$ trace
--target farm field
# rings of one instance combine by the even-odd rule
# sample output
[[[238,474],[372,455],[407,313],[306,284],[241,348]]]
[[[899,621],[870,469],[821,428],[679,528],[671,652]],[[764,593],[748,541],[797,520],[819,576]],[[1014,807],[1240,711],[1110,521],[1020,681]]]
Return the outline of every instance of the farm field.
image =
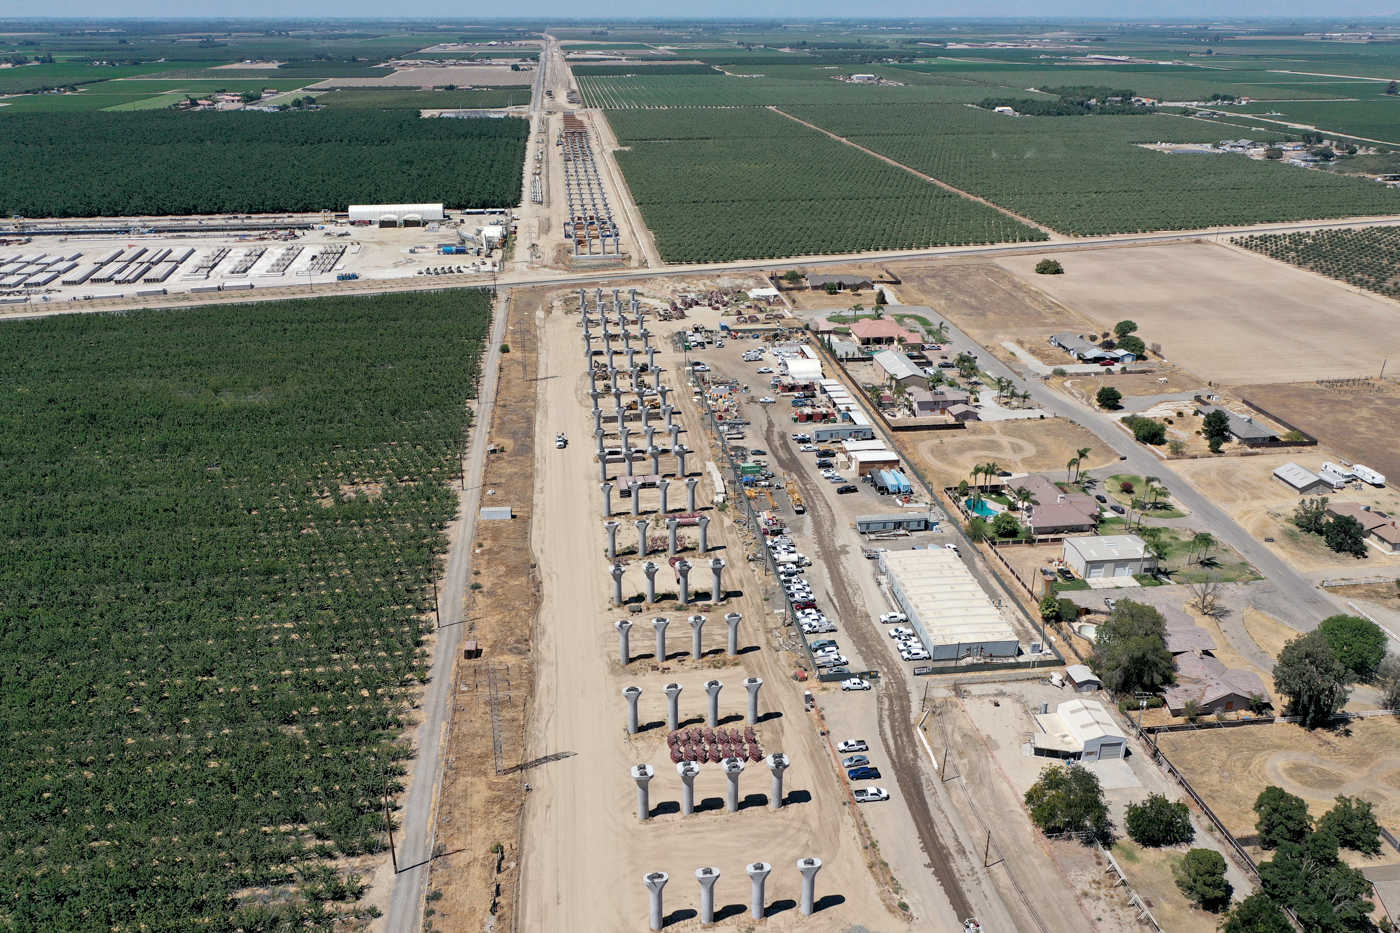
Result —
[[[1378,717],[1351,722],[1345,732],[1307,731],[1294,724],[1286,724],[1189,731],[1157,736],[1160,746],[1232,832],[1241,837],[1255,834],[1253,802],[1269,783],[1305,799],[1314,818],[1331,807],[1337,794],[1358,795],[1373,803],[1379,823],[1388,827],[1400,821],[1400,722]]]
[[[1045,471],[1054,476],[1063,474],[1067,463],[1082,448],[1090,450],[1083,463],[1083,470],[1098,468],[1117,461],[1117,455],[1085,428],[1065,419],[1049,418],[1045,420],[1013,420],[969,423],[964,431],[935,431],[914,441],[910,435],[896,434],[896,443],[911,449],[923,466],[930,481],[939,489],[971,478],[970,471],[976,465],[994,461],[1002,469],[1016,473]]]
[[[1219,141],[1222,127],[1165,114],[1153,116],[1013,117],[946,103],[918,106],[859,106],[784,107],[785,112],[1067,235],[1095,235],[1400,212],[1400,193],[1361,179],[1229,155],[1182,155],[1146,150],[1139,143]]]
[[[1349,85],[1338,86],[1339,96],[1354,97],[1362,99],[1325,102],[1297,101],[1251,104],[1242,109],[1249,113],[1260,115],[1269,114],[1269,119],[1316,126],[1321,130],[1380,140],[1400,146],[1400,106],[1395,97],[1383,94],[1385,83],[1376,82],[1361,86]],[[1279,126],[1280,132],[1288,132],[1287,128]]]
[[[403,89],[342,89],[319,94],[316,98],[317,102],[335,110],[352,109],[450,109],[503,108],[515,105],[529,105],[531,94],[530,88],[454,90],[427,91]]]
[[[352,912],[372,855],[385,845],[381,793],[395,791],[412,750],[398,741],[425,668],[435,577],[458,501],[451,487],[491,314],[488,292],[460,290],[399,296],[329,298],[167,312],[64,316],[5,324],[4,495],[0,510],[7,572],[0,581],[1,650],[13,685],[0,696],[6,733],[0,748],[0,799],[7,814],[0,895],[14,929],[187,929],[193,918],[215,929],[325,925]]]
[[[796,80],[791,78],[743,77],[712,72],[707,75],[652,74],[638,67],[631,77],[595,77],[582,70],[575,75],[585,106],[611,110],[689,107],[790,107],[829,104],[852,105],[948,102],[960,104],[976,102],[988,96],[988,88],[960,83],[898,87],[855,85],[815,76],[808,80]]]
[[[0,94],[18,94],[63,87],[73,87],[128,77],[150,75],[195,67],[216,62],[172,62],[168,61],[131,65],[99,66],[77,62],[57,62],[53,64],[34,64],[0,70]]]
[[[615,155],[664,261],[702,262],[943,245],[1044,239],[1044,234],[840,143],[769,110],[620,111],[607,114],[622,148]]]
[[[0,142],[0,212],[35,217],[196,214],[344,209],[350,202],[409,203],[441,201],[454,208],[497,206],[518,202],[528,126],[525,120],[424,120],[412,111],[365,111],[342,113],[330,110],[307,113],[238,113],[16,114],[7,118],[10,132]],[[345,158],[346,146],[358,147],[354,159]]]
[[[1144,341],[1162,344],[1164,358],[1208,381],[1230,385],[1351,377],[1378,372],[1384,358],[1400,358],[1400,331],[1393,326],[1395,307],[1388,299],[1351,292],[1317,276],[1237,250],[1206,243],[1176,244],[1089,251],[1060,257],[1065,266],[1065,275],[1034,275],[1033,268],[1039,257],[1008,257],[996,263],[1058,301],[1091,318],[1106,332],[1126,317],[1138,322]],[[1326,340],[1304,338],[1308,333],[1326,334]]]
[[[1235,244],[1281,261],[1393,298],[1400,298],[1400,228],[1383,226],[1281,234],[1250,235],[1233,238]]]
[[[1334,388],[1316,383],[1291,383],[1248,386],[1237,391],[1241,397],[1312,435],[1350,461],[1363,463],[1392,478],[1391,485],[1400,485],[1400,448],[1391,430],[1377,430],[1382,425],[1400,425],[1400,386],[1392,379],[1374,379],[1355,386]]]

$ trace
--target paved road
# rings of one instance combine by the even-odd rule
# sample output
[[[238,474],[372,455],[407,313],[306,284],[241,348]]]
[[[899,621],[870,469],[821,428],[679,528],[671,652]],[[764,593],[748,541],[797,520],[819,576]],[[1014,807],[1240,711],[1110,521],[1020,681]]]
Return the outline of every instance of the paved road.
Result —
[[[1124,459],[1120,466],[1122,472],[1160,477],[1171,490],[1173,498],[1193,513],[1203,528],[1236,550],[1287,597],[1296,614],[1286,622],[1299,630],[1310,631],[1326,616],[1345,610],[1281,560],[1236,523],[1229,515],[1179,477],[1167,463],[1146,447],[1135,442],[1108,414],[1092,409],[1053,389],[1038,379],[1025,379],[949,323],[947,327],[956,351],[969,350],[978,354],[982,370],[995,377],[1011,378],[1021,391],[1028,391],[1039,406],[1045,410],[1072,419],[1090,430]]]
[[[494,406],[501,345],[504,339],[509,298],[498,301],[487,352],[483,362],[483,376],[466,467],[466,489],[462,496],[463,519],[457,540],[451,552],[439,601],[441,622],[429,680],[421,708],[423,719],[417,738],[418,751],[410,786],[402,801],[397,853],[398,869],[384,927],[391,933],[408,933],[421,929],[423,898],[433,838],[433,823],[441,765],[442,737],[451,703],[452,671],[461,632],[463,597],[477,518],[491,412]]]

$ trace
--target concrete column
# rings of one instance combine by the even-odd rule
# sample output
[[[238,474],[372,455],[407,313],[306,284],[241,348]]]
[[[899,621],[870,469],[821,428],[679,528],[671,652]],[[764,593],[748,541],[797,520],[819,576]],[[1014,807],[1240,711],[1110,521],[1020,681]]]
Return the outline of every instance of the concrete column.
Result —
[[[655,775],[654,767],[643,764],[635,766],[631,769],[631,775],[637,785],[637,815],[639,820],[646,821],[649,817],[649,782]]]
[[[678,547],[677,534],[679,523],[678,519],[672,517],[666,519],[666,523],[668,535],[668,557],[675,555]]]
[[[702,642],[702,630],[706,620],[704,615],[697,614],[690,616],[688,620],[692,628],[692,655],[693,659],[699,661],[703,653]]]
[[[695,762],[683,761],[677,764],[677,771],[683,781],[682,804],[682,815],[694,815],[694,779],[700,772],[700,765]]]
[[[653,605],[656,601],[655,577],[659,567],[655,562],[647,561],[643,566],[643,571],[646,576],[646,602]]]
[[[616,535],[619,524],[615,521],[607,521],[604,526],[608,536],[607,557],[611,560],[616,559],[617,553]]]
[[[637,702],[642,693],[641,689],[635,686],[629,686],[623,689],[623,695],[628,705],[628,734],[636,734],[639,730]]]
[[[650,332],[644,332],[644,342],[646,345],[646,351],[648,355],[648,365],[649,369],[655,367],[655,360],[656,348],[650,345]]]
[[[708,542],[707,531],[710,521],[709,517],[705,515],[701,515],[698,520],[699,536],[699,553],[703,555],[709,551]]]
[[[634,518],[639,517],[641,513],[640,500],[640,484],[636,482],[627,483],[630,493],[630,504],[631,514]]]
[[[651,446],[648,452],[652,459],[652,474],[656,475],[660,474],[660,463],[661,449],[657,446]]]
[[[638,399],[638,408],[640,409],[646,405],[645,390],[639,387],[634,389]],[[637,386],[637,380],[634,375],[634,386]]]
[[[744,685],[748,693],[748,705],[746,723],[750,725],[758,724],[758,695],[763,682],[761,678],[751,677],[744,680]]]
[[[772,868],[771,864],[756,862],[746,866],[746,871],[752,880],[751,905],[750,915],[754,919],[763,919],[765,912],[765,898],[764,893],[766,879]]]
[[[584,354],[586,363],[591,364],[594,352],[587,336],[585,336],[583,344]]]
[[[619,369],[612,365],[612,356],[613,352],[610,346],[608,349],[608,360],[610,384],[611,391],[616,394],[620,391],[617,382]]]
[[[666,659],[667,655],[666,646],[666,630],[669,623],[669,619],[665,617],[657,617],[652,619],[652,623],[655,631],[656,638],[655,657],[658,664],[663,663]]]
[[[781,753],[777,753],[768,756],[765,760],[771,772],[770,799],[770,808],[779,810],[783,805],[783,774],[790,763],[787,755]]]
[[[618,431],[621,445],[625,456],[629,447],[629,441],[631,430],[622,420],[623,415],[619,414],[619,427]]]
[[[719,723],[718,704],[719,695],[724,683],[718,680],[712,680],[705,683],[705,689],[708,695],[708,702],[707,725],[711,728],[717,727]]]
[[[625,666],[630,664],[630,629],[633,624],[630,620],[620,620],[614,623],[619,635],[620,663]]]
[[[668,386],[660,385],[658,382],[658,391],[663,405],[667,404],[667,395],[671,390]]]
[[[670,483],[667,479],[661,478],[658,483],[659,497],[659,514],[664,516],[669,511],[667,498],[668,490]]]
[[[737,656],[738,652],[738,625],[742,619],[742,615],[738,613],[730,613],[725,616],[725,620],[729,627],[728,636],[727,655],[731,657]]]
[[[590,391],[589,396],[595,408],[599,400],[603,394],[595,389]]]
[[[670,405],[662,405],[662,417],[663,415],[665,425],[668,429],[672,426],[674,413],[674,408]]]
[[[632,349],[630,344],[631,336],[630,332],[625,329],[625,323],[624,325],[621,334],[625,348],[630,351]]]
[[[611,497],[611,493],[614,485],[605,481],[600,484],[604,496],[604,514],[606,518],[612,518]]]
[[[630,347],[630,343],[629,341],[625,351],[627,358],[627,364],[629,369],[634,369],[636,364],[634,359],[636,351],[635,349]]]
[[[810,917],[815,911],[815,878],[822,865],[820,859],[814,858],[806,858],[797,860],[797,866],[802,875],[802,888],[800,908],[801,915]]]
[[[722,600],[724,593],[722,582],[722,573],[725,563],[722,559],[716,558],[710,561],[710,567],[713,573],[711,603],[717,603]]]
[[[590,392],[597,392],[597,370],[590,365],[588,369],[588,377],[590,381]],[[588,345],[587,337],[585,337],[585,347],[588,351],[586,355],[591,357],[591,350]]]
[[[638,519],[634,523],[638,531],[638,557],[645,557],[647,554],[647,533],[649,525],[648,520],[642,519]]]
[[[600,483],[605,483],[608,481],[607,466],[607,460],[605,456],[599,456],[598,459],[600,479]]]
[[[614,594],[613,598],[615,606],[620,606],[624,603],[622,587],[622,582],[625,571],[624,567],[614,564],[610,571],[613,578]]]
[[[675,452],[678,459],[678,476],[683,477],[687,476],[686,463],[686,457],[689,452],[687,448],[683,446],[675,447]],[[694,499],[694,487],[692,486],[689,493],[689,511],[695,512]]]
[[[679,716],[678,699],[684,687],[676,683],[670,683],[665,686],[664,691],[668,699],[668,730],[673,732],[679,729]]]
[[[594,432],[595,436],[597,454],[601,459],[605,454],[605,450],[604,439],[606,432],[601,426],[601,410],[595,407],[593,410],[596,424]]]
[[[668,429],[670,434],[671,444],[673,450],[678,446],[679,442],[680,425],[668,422]]]
[[[696,870],[695,874],[701,888],[700,923],[705,925],[714,924],[714,887],[721,874],[719,869],[714,867],[707,867]]]
[[[649,405],[644,405],[640,407],[641,421],[641,425],[644,431],[649,431],[653,428],[650,424],[650,416],[651,410]],[[651,435],[647,434],[648,446],[650,445]]]
[[[643,880],[650,893],[650,928],[654,931],[662,931],[664,924],[663,889],[670,877],[664,872],[653,872],[644,876]]]
[[[687,561],[681,560],[675,566],[678,576],[678,601],[683,605],[688,604],[690,597],[688,579],[688,575],[693,566]]]
[[[646,443],[646,447],[649,449],[655,446],[654,437],[656,431],[656,427],[645,423],[643,429],[645,433]],[[643,409],[644,411],[649,411],[649,409]]]
[[[692,477],[686,478],[687,494],[687,511],[693,514],[696,510],[696,488],[699,482],[698,478]],[[685,450],[681,449],[678,455],[681,461],[681,475],[684,475],[684,464]]]
[[[735,757],[723,759],[721,766],[728,779],[726,806],[728,812],[736,812],[739,808],[739,777],[745,769],[745,763],[743,759]]]
[[[623,451],[626,475],[630,477],[634,476],[635,462],[633,458],[633,450],[625,447]]]

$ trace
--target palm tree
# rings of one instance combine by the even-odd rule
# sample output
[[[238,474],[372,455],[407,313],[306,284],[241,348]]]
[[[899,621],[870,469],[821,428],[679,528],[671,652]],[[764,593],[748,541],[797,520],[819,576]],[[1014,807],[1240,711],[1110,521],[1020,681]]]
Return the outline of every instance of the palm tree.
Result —
[[[1077,457],[1070,459],[1067,463],[1067,475],[1070,475],[1070,481],[1073,482],[1073,477],[1072,473],[1076,470],[1081,460]]]
[[[1021,486],[1012,490],[1012,496],[1016,500],[1021,511],[1024,512],[1027,505],[1035,504],[1039,504],[1034,498],[1032,491],[1027,487]]]
[[[927,388],[931,393],[944,383],[944,374],[936,369],[933,375],[927,377],[926,382]]]
[[[996,476],[1000,469],[999,465],[995,462],[988,462],[984,467],[984,475],[990,479]]]
[[[1217,542],[1210,533],[1204,532],[1198,532],[1192,537],[1191,544],[1192,549],[1201,548],[1201,553],[1197,560],[1198,563],[1203,562],[1208,551]]]
[[[1075,463],[1076,467],[1076,474],[1075,481],[1078,481],[1079,475],[1078,467],[1091,451],[1091,448],[1079,448],[1076,453]]]

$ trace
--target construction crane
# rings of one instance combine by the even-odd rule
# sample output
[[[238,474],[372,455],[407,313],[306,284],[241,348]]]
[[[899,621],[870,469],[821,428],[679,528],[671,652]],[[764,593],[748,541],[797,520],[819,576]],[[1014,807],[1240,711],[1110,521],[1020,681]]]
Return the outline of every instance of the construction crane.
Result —
[[[795,483],[792,479],[785,477],[785,488],[788,494],[794,510],[795,514],[805,514],[805,507],[800,493]]]

